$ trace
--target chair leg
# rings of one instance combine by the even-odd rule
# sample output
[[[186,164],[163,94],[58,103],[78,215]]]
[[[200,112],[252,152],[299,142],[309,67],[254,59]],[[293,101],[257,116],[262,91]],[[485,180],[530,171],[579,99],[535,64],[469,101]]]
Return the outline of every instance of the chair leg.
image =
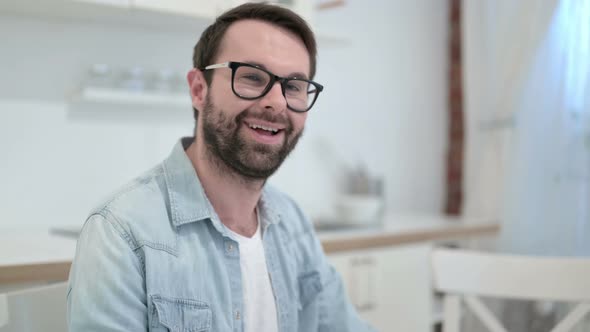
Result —
[[[465,301],[470,310],[474,313],[489,330],[491,332],[507,332],[506,328],[504,327],[489,309],[489,308],[480,301],[478,297],[472,296],[465,296]]]
[[[551,332],[568,332],[588,314],[590,313],[590,303],[580,303],[562,320],[557,325]]]
[[[443,303],[444,318],[443,323],[443,332],[459,332],[460,330],[461,304],[460,296],[448,294],[444,296]]]

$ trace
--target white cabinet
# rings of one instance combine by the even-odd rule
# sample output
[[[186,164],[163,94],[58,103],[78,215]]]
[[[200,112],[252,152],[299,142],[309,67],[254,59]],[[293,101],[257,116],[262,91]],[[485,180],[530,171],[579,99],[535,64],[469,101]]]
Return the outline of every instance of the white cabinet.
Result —
[[[89,3],[101,5],[106,5],[120,7],[129,8],[131,5],[131,1],[133,0],[70,0],[74,2],[85,3]]]
[[[202,31],[219,15],[228,9],[246,2],[248,0],[45,0],[41,1],[33,0],[0,1],[0,14],[31,16],[37,18],[49,17],[68,20],[97,22],[111,25],[115,24],[166,28],[182,31]],[[265,2],[276,4],[291,9],[303,17],[310,25],[314,27],[315,5],[315,0],[273,0]],[[324,42],[336,43],[336,45],[348,43],[346,38],[330,36],[316,30],[316,37]]]
[[[193,16],[203,18],[213,18],[218,15],[221,8],[221,1],[193,0],[132,0],[132,8],[144,9],[166,13]]]
[[[22,0],[18,1],[0,1],[0,13],[32,15],[36,17],[51,17],[83,19],[91,19],[99,21],[111,20],[129,23],[142,22],[146,20],[153,21],[151,25],[164,26],[177,26],[177,24],[170,24],[169,21],[187,20],[196,18],[209,22],[226,10],[243,3],[248,2],[247,0],[45,0],[41,2],[34,0]],[[275,0],[266,2],[272,3],[289,8],[301,15],[310,23],[313,15],[314,0]]]
[[[244,3],[252,1],[246,0],[153,0],[131,0],[131,8],[143,10],[148,10],[165,14],[173,14],[185,16],[193,16],[203,19],[212,20],[227,10]],[[313,25],[314,11],[314,0],[278,0],[264,1],[260,0],[257,2],[265,2],[274,4],[291,9],[302,17],[311,25]],[[117,0],[106,0],[107,2],[112,1],[119,1]],[[89,0],[92,1],[104,1],[102,0]]]
[[[247,0],[130,0],[132,8],[153,10],[165,13],[169,13],[199,17],[202,18],[213,19],[225,11],[238,5],[248,2]],[[288,8],[294,11],[309,21],[312,19],[313,5],[313,0],[276,0],[274,1],[265,1],[265,2],[277,4]],[[118,1],[116,0],[106,0],[109,1]]]
[[[172,14],[186,16],[191,16],[211,20],[225,11],[238,5],[248,2],[248,0],[69,0],[73,2],[86,3],[124,7],[128,7],[132,9],[145,10],[167,14]],[[288,8],[296,12],[309,21],[312,17],[314,1],[310,0],[277,0],[273,1],[265,1],[265,2],[277,4]]]
[[[432,307],[432,298],[430,278],[429,257],[431,244],[422,244],[356,251],[329,254],[328,258],[343,278],[349,297],[362,317],[379,331],[401,331],[424,332],[431,331]]]

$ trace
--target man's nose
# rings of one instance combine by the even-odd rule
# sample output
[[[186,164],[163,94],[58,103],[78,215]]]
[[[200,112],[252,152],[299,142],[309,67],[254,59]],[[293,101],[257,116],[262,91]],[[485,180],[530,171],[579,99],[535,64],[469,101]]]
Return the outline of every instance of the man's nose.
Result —
[[[265,109],[271,109],[277,112],[283,112],[287,107],[287,103],[284,95],[283,94],[281,83],[277,81],[273,85],[267,94],[263,97],[261,101],[262,105]]]

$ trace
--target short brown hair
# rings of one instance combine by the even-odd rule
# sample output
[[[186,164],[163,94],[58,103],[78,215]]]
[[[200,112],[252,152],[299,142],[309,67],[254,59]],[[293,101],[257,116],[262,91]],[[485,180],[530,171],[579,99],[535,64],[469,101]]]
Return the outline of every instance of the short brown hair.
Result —
[[[220,44],[225,33],[229,26],[237,21],[249,19],[260,20],[283,28],[293,33],[301,38],[308,52],[310,59],[310,79],[313,79],[316,71],[316,61],[317,49],[315,37],[311,29],[304,19],[292,11],[288,9],[275,5],[264,3],[247,3],[231,9],[216,18],[215,22],[205,29],[194,48],[193,59],[193,68],[202,69],[212,63],[218,53]],[[205,72],[204,74],[207,84],[211,83],[212,72]],[[195,121],[197,118],[197,110],[195,110]]]

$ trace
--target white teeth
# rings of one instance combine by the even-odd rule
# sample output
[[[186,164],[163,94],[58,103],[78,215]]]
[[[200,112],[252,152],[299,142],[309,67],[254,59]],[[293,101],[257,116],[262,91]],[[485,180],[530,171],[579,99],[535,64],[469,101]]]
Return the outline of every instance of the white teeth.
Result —
[[[279,130],[274,128],[268,127],[267,127],[255,124],[249,124],[250,128],[255,129],[261,129],[275,133],[279,132],[277,131]]]

